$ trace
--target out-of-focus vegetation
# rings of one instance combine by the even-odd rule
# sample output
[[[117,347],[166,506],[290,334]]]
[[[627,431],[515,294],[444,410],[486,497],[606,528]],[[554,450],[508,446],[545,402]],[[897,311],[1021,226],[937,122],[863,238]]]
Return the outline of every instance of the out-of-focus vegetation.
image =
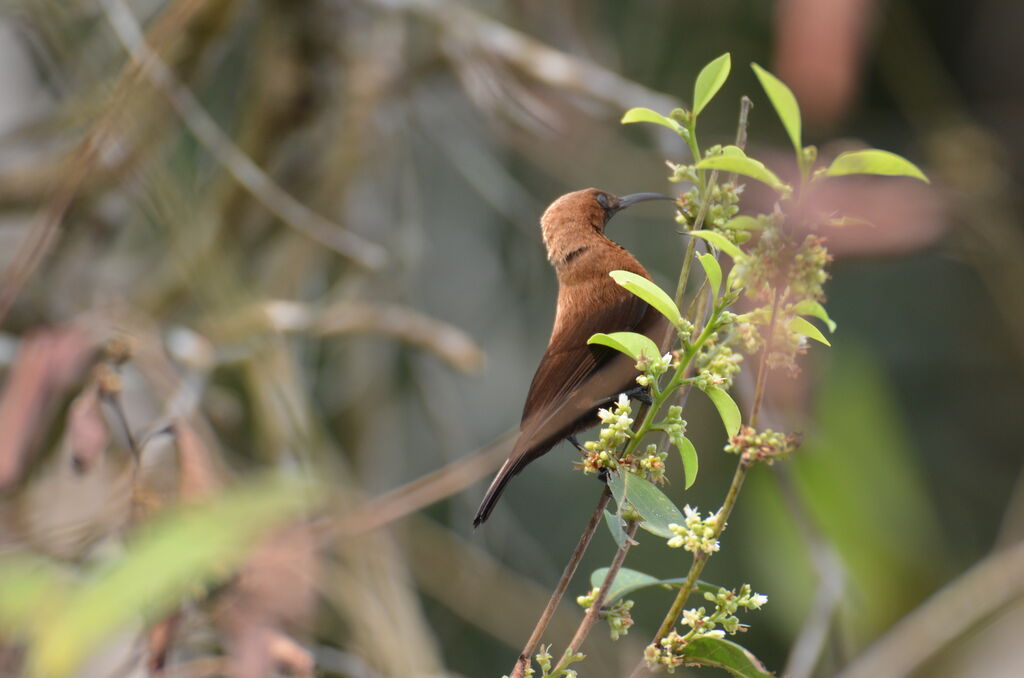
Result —
[[[482,530],[469,528],[483,480],[502,460],[553,316],[554,284],[535,222],[556,195],[592,184],[616,193],[665,189],[663,158],[687,159],[687,152],[669,132],[620,128],[618,119],[632,105],[668,111],[689,92],[699,66],[728,50],[736,63],[763,62],[792,86],[804,110],[804,140],[856,139],[820,149],[831,156],[860,142],[900,152],[926,169],[934,186],[854,185],[821,199],[875,224],[836,231],[829,309],[841,329],[828,355],[814,350],[799,377],[771,384],[767,423],[805,437],[789,468],[755,473],[734,514],[711,580],[746,578],[771,601],[744,642],[772,669],[796,675],[1012,676],[1024,665],[1019,639],[1024,493],[1016,420],[1024,399],[1024,285],[1019,112],[1024,103],[1017,3],[839,2],[460,3],[447,0],[72,2],[8,0],[0,10],[0,564],[0,675],[195,675],[484,676],[508,672],[600,490],[569,470],[575,455],[557,450],[524,472]],[[609,229],[670,290],[684,250],[671,222],[637,206]],[[688,432],[703,457],[692,500],[674,482],[673,499],[712,506],[733,472],[712,407],[694,402]],[[600,628],[585,646],[587,676],[618,676],[631,668],[661,616],[642,590],[633,632],[612,646]],[[639,546],[629,565],[668,579],[685,575],[686,559]],[[756,98],[750,128],[785,147],[787,139],[764,99]],[[590,589],[585,573],[607,564],[614,544],[601,533],[583,564],[572,597]],[[731,141],[735,117],[703,114],[701,138]],[[562,647],[582,613],[566,604],[546,638]],[[739,70],[713,106],[759,91],[752,75]],[[61,618],[93,635],[85,639],[45,633]],[[306,481],[261,486],[266,472]],[[82,666],[59,649],[78,643]]]

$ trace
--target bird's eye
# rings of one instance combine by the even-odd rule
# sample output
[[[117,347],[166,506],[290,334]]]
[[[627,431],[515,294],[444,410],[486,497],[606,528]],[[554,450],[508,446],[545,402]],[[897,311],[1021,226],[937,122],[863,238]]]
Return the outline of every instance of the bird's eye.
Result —
[[[607,209],[609,208],[609,200],[607,195],[603,193],[598,193],[595,198],[597,202],[602,208]]]

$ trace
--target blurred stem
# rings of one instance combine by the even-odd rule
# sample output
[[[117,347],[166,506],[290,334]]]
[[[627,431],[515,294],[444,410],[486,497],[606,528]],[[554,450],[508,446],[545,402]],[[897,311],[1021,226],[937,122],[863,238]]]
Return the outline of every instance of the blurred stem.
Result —
[[[531,658],[559,604],[602,519],[604,511],[611,497],[610,488],[606,485],[585,529],[565,569],[542,614],[521,653],[510,678],[521,678],[531,663]]]

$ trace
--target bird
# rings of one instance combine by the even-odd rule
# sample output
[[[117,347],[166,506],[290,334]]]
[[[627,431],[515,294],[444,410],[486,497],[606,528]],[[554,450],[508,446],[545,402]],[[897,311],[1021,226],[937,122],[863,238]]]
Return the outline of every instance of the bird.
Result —
[[[667,319],[647,303],[616,283],[608,273],[622,269],[650,279],[650,275],[629,251],[604,235],[611,216],[630,206],[643,201],[675,198],[658,193],[638,193],[619,197],[594,187],[559,196],[543,213],[540,224],[548,259],[556,272],[558,287],[556,313],[550,340],[532,380],[523,409],[518,436],[510,454],[486,492],[473,522],[475,528],[487,520],[511,479],[566,437],[577,446],[574,435],[599,423],[598,410],[637,387],[635,360],[609,347],[587,343],[592,334],[630,331],[648,335],[664,354],[673,341],[675,329]]]

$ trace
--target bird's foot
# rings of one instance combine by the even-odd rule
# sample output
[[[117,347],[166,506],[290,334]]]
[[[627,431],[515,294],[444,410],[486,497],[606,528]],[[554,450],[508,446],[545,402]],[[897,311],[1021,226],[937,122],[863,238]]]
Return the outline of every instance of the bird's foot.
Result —
[[[648,386],[646,387],[637,385],[625,392],[625,395],[630,398],[635,399],[641,403],[649,405],[653,403],[653,400]]]

